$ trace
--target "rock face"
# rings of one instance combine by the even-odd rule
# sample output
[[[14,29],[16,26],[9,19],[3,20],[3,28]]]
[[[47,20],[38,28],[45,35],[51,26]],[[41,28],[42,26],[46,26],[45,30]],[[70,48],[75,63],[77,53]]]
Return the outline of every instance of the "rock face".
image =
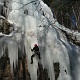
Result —
[[[0,60],[0,80],[31,80],[30,77],[30,75],[28,71],[28,66],[26,60],[27,59],[21,59],[19,58],[18,68],[17,66],[16,69],[15,68],[13,74],[11,74],[10,66],[9,59],[10,58],[6,57],[3,56]],[[23,61],[24,61],[24,62],[23,63]],[[24,70],[24,68],[25,68],[25,69]]]
[[[15,70],[14,68],[14,74],[11,74],[10,65],[9,59],[7,55],[6,56],[4,55],[0,60],[0,80],[31,80],[29,71],[28,70],[28,66],[27,61],[25,56],[23,59],[21,58],[18,59],[19,63],[18,61],[18,68],[17,66]],[[48,77],[48,72],[46,68],[43,69],[43,66],[39,63],[38,62],[37,76],[37,80],[50,80],[49,75]],[[60,69],[59,64],[59,62],[55,62],[57,63],[53,63],[54,67],[55,76],[55,80],[58,80],[59,74],[60,72],[59,67]]]
[[[9,62],[9,58],[6,56],[5,58],[5,55],[1,57],[3,58],[0,59],[0,80],[12,80],[12,75],[11,74]]]
[[[76,35],[72,35],[76,32],[69,34],[71,33],[68,33],[65,31],[61,29],[62,32],[65,33],[66,36],[68,40],[77,45],[80,46],[80,40],[77,40],[77,36],[78,37],[76,33]],[[78,32],[78,34],[79,34],[79,33]]]
[[[9,34],[10,32],[10,23],[5,19],[0,19],[0,32],[4,33],[5,34]]]
[[[2,0],[0,6],[0,15],[5,16],[3,17],[8,18],[8,7],[9,1],[7,0]]]
[[[37,72],[38,78],[37,80],[50,80],[49,76],[48,78],[48,73],[47,69],[44,68],[44,70],[41,64],[39,62],[38,64],[38,68]]]
[[[57,63],[53,63],[54,67],[55,76],[55,80],[58,80],[59,75],[60,71],[60,66],[59,62],[55,62]]]
[[[7,20],[9,12],[8,11],[10,11],[8,10],[8,4],[9,4],[9,1],[8,0],[1,0],[1,2],[0,2],[0,32],[4,33],[4,34],[9,34],[10,33],[10,27],[11,26],[10,23]],[[1,17],[1,16],[3,16]],[[4,17],[2,18],[2,17]]]

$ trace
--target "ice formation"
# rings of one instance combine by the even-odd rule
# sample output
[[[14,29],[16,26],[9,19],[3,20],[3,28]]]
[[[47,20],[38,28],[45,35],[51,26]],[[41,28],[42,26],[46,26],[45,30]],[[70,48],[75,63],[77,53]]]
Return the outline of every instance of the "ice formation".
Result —
[[[60,74],[58,80],[79,80],[80,78],[79,76],[80,72],[80,68],[79,70],[80,64],[80,57],[77,55],[80,55],[79,51],[79,47],[68,41],[65,35],[60,31],[61,25],[53,18],[53,14],[48,6],[41,0],[11,0],[9,1],[12,6],[12,7],[9,6],[10,11],[8,16],[8,20],[15,24],[14,28],[16,28],[13,30],[19,30],[19,33],[18,31],[14,32],[13,31],[11,36],[8,36],[4,35],[4,37],[0,39],[0,58],[2,55],[4,50],[3,49],[5,45],[1,44],[5,42],[7,47],[8,47],[8,54],[10,59],[11,69],[13,73],[13,62],[15,66],[16,66],[18,59],[18,48],[22,50],[22,53],[24,53],[24,46],[25,48],[28,61],[28,69],[30,73],[31,79],[32,80],[37,80],[37,74],[38,62],[39,62],[44,66],[42,67],[47,68],[50,79],[50,80],[54,80],[54,69],[53,62],[59,62],[60,64]],[[32,49],[35,43],[39,44],[41,56],[41,60],[39,61],[37,57],[35,58],[34,59],[34,64],[31,65],[30,63],[31,55],[34,53],[32,52],[31,51],[31,47]],[[67,74],[66,74],[64,70],[68,71],[67,72]]]

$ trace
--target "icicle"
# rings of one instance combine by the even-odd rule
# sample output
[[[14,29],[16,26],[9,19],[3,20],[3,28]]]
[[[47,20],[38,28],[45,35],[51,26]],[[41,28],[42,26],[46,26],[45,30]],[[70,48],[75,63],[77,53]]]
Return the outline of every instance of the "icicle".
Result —
[[[10,41],[8,43],[8,53],[10,60],[11,73],[13,73],[13,64],[14,62],[14,67],[15,69],[18,61],[18,46],[16,42]]]
[[[4,39],[6,38],[1,38],[0,41],[0,59],[2,57],[5,52],[6,44]]]

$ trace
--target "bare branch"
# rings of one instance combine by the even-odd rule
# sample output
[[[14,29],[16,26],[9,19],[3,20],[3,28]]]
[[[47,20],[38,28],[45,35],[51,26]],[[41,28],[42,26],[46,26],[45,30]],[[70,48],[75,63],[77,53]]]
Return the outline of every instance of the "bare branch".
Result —
[[[23,5],[23,6],[18,9],[12,9],[14,10],[18,10],[22,9],[27,5],[31,3],[35,2],[37,1],[32,1],[28,3]],[[18,1],[17,3],[19,3]],[[21,2],[20,4],[22,4]]]

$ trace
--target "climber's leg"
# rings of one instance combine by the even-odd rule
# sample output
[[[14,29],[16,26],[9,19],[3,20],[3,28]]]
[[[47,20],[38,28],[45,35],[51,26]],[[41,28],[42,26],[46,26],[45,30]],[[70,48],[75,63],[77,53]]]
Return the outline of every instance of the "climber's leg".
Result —
[[[33,64],[33,58],[35,55],[34,53],[31,57],[31,64]]]
[[[37,52],[37,54],[39,58],[40,59],[41,59],[40,54],[40,52]]]

